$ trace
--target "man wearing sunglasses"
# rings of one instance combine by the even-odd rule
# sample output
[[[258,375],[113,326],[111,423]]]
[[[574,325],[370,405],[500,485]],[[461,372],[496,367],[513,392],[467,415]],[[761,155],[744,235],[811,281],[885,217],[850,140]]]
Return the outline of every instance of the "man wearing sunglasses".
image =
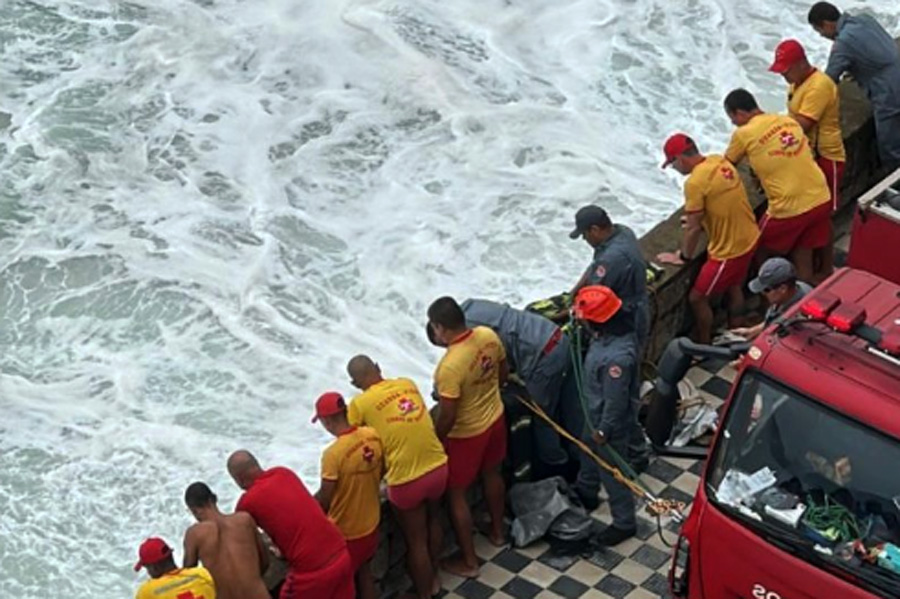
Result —
[[[748,340],[755,339],[765,328],[813,289],[805,282],[798,280],[793,264],[782,257],[774,257],[763,263],[756,278],[750,281],[749,288],[753,293],[763,293],[769,306],[763,321],[756,325],[751,327],[733,329],[731,332]]]

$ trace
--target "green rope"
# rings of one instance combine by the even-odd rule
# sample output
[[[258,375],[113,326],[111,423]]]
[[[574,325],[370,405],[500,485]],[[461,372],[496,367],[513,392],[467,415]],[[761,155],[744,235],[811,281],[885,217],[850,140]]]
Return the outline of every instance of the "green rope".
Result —
[[[582,386],[583,381],[582,374],[582,364],[581,360],[582,356],[581,335],[580,327],[576,326],[574,319],[571,323],[570,329],[574,337],[574,343],[569,343],[571,361],[572,359],[573,374],[575,377],[579,400],[583,413],[585,419],[584,424],[584,430],[586,434],[591,434],[590,423],[590,415],[584,398],[584,394]]]
[[[576,378],[576,385],[580,402],[585,419],[584,429],[588,436],[592,436],[592,432],[590,415],[582,385],[583,373],[581,360],[582,356],[581,329],[577,322],[571,319],[569,328],[574,336],[574,343],[570,343],[570,354],[572,361],[573,373]],[[636,483],[652,496],[652,492],[642,480],[627,461],[610,445],[606,444],[602,448],[612,459],[616,466],[622,471],[625,476]]]

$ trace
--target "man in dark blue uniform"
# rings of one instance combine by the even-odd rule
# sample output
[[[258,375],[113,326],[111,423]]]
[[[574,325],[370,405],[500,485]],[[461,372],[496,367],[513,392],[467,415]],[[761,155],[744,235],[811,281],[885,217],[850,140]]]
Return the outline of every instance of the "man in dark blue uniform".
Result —
[[[893,169],[900,166],[900,52],[894,39],[874,18],[865,14],[852,15],[840,12],[838,8],[827,2],[817,2],[808,13],[808,22],[820,35],[834,41],[825,71],[838,84],[843,73],[849,73],[866,94],[872,105],[879,155],[883,166]]]
[[[633,231],[624,225],[613,224],[605,210],[595,204],[580,208],[575,217],[576,226],[570,234],[571,239],[583,238],[594,250],[592,262],[570,293],[573,298],[582,287],[589,285],[603,285],[613,290],[623,303],[622,311],[631,316],[638,345],[642,350],[649,333],[649,302],[646,281],[646,265],[637,239]]]
[[[571,365],[569,340],[553,322],[537,314],[515,309],[508,305],[480,299],[469,299],[461,303],[468,327],[485,326],[494,330],[500,338],[505,348],[510,369],[522,380],[530,397],[549,415],[556,420],[558,416],[558,404],[564,381]],[[533,428],[537,454],[543,464],[552,468],[564,465],[568,458],[557,433],[541,419],[533,419]]]
[[[584,361],[582,385],[589,432],[584,441],[593,444],[599,456],[613,466],[617,465],[607,448],[612,448],[621,456],[626,456],[635,418],[635,404],[631,398],[632,383],[637,377],[638,365],[637,350],[629,315],[620,309],[623,303],[609,288],[601,286],[589,286],[582,289],[576,297],[573,306],[575,316],[589,331],[591,338],[590,345]],[[616,545],[636,534],[635,498],[631,491],[588,457],[584,455],[574,488],[587,509],[594,510],[599,504],[598,495],[601,484],[606,488],[609,499],[612,524],[598,534],[594,541],[606,546]]]
[[[610,288],[622,301],[622,323],[628,323],[635,340],[638,363],[644,351],[649,333],[649,300],[646,281],[647,268],[636,237],[632,230],[623,225],[613,223],[604,209],[595,205],[587,205],[578,210],[575,217],[575,229],[569,234],[572,239],[583,238],[594,250],[593,260],[571,292],[573,298],[581,288],[590,285],[602,285]],[[629,445],[628,458],[639,471],[646,468],[649,458],[649,448],[642,430],[637,422],[637,411],[639,403],[640,376],[638,368],[632,382],[631,397],[633,404],[633,424]]]

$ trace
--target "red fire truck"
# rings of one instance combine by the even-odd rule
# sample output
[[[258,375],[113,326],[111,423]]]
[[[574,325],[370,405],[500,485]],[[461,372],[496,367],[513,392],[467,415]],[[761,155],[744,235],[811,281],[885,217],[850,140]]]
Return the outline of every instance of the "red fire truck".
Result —
[[[694,599],[860,599],[900,597],[900,263],[893,249],[900,238],[900,212],[889,204],[894,195],[890,187],[900,180],[900,170],[859,201],[848,268],[840,269],[759,336],[744,357],[728,399],[690,513],[679,536],[669,577],[673,596]]]

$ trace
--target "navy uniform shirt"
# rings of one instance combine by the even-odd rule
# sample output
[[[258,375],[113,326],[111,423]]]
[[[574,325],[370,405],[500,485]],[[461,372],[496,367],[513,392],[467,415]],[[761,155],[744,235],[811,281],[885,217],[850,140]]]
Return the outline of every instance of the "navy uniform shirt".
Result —
[[[480,299],[469,299],[461,303],[468,327],[485,326],[495,331],[500,338],[506,350],[510,370],[525,380],[529,379],[551,338],[558,330],[558,326],[545,317],[533,313],[515,309],[508,305]]]
[[[623,310],[632,315],[635,330],[640,346],[645,342],[649,327],[649,306],[646,279],[646,266],[636,237],[632,230],[622,225],[614,225],[614,232],[608,239],[595,248],[593,260],[586,275],[584,285],[603,285],[610,288],[623,302]]]
[[[583,390],[592,427],[608,438],[614,435],[628,434],[631,429],[634,418],[631,396],[631,387],[633,379],[638,376],[638,364],[635,337],[627,334],[618,336],[600,334],[592,339],[584,362],[583,375]]]
[[[895,41],[875,19],[867,15],[851,15],[843,13],[837,23],[837,34],[828,61],[826,72],[836,83],[844,73],[848,72],[864,91],[872,104],[876,119],[886,118],[900,113],[900,52]]]

